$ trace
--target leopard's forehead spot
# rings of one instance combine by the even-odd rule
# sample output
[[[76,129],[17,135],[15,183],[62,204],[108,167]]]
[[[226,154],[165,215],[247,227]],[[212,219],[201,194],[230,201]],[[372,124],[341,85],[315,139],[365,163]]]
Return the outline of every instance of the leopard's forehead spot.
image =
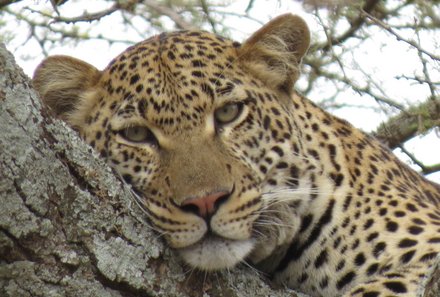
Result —
[[[104,85],[109,97],[113,97],[118,106],[114,107],[117,116],[127,119],[135,116],[145,118],[152,126],[167,127],[172,130],[178,126],[182,129],[199,125],[205,121],[205,115],[218,106],[234,92],[241,80],[234,80],[232,74],[239,70],[236,64],[237,55],[236,50],[238,44],[211,33],[200,31],[183,31],[158,35],[129,48],[117,58],[111,62],[104,72]]]

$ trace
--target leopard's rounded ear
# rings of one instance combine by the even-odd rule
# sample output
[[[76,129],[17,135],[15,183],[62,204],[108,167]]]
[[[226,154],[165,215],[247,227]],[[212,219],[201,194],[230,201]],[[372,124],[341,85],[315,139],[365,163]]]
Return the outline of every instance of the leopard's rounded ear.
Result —
[[[84,95],[89,89],[97,84],[101,76],[101,72],[93,66],[81,60],[67,56],[58,55],[46,58],[37,68],[34,73],[33,80],[34,87],[41,97],[43,101],[56,115],[70,123],[69,118],[74,111],[78,108]]]
[[[303,19],[298,16],[290,14],[284,14],[270,21],[246,40],[238,50],[239,59],[253,74],[268,84],[284,91],[292,92],[293,86],[299,75],[299,67],[302,58],[307,51],[310,43],[310,33],[307,25]]]

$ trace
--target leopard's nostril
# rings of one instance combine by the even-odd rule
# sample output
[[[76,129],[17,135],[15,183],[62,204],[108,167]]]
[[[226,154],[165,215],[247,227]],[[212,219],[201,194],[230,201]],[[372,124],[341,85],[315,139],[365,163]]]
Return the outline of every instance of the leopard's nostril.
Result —
[[[196,214],[201,217],[207,218],[213,215],[222,203],[226,201],[229,197],[231,193],[225,192],[215,192],[217,193],[210,194],[206,196],[195,198],[188,199],[182,203],[181,208],[182,210]]]

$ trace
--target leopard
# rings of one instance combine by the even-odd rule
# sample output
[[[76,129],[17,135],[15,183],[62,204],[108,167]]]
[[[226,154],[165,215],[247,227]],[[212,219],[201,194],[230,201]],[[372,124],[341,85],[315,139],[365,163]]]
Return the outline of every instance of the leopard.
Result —
[[[231,269],[239,265],[250,264],[276,284],[316,297],[356,297],[415,296],[423,294],[423,287],[440,251],[440,186],[422,176],[399,159],[382,143],[372,136],[324,110],[295,89],[302,61],[310,46],[310,29],[302,17],[288,13],[272,19],[241,43],[203,30],[189,30],[161,33],[127,48],[102,71],[84,61],[68,56],[49,56],[35,70],[33,84],[47,108],[73,128],[118,174],[131,188],[148,221],[170,249],[179,254],[183,264],[205,273]]]

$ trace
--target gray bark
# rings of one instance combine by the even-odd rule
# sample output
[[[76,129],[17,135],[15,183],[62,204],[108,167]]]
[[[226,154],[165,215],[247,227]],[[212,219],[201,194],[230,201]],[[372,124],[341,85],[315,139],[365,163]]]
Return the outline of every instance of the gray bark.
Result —
[[[272,289],[254,270],[244,267],[228,272],[205,275],[191,270],[183,265],[175,254],[164,246],[158,235],[150,230],[142,212],[134,202],[127,187],[118,180],[107,165],[65,124],[48,116],[33,90],[29,79],[16,65],[12,56],[4,46],[0,47],[0,296],[98,296],[102,297],[131,296],[236,296],[301,296],[287,289]],[[431,282],[432,291],[425,296],[439,296],[439,271]]]
[[[431,98],[426,101],[395,116],[390,118],[384,123],[380,125],[374,134],[374,136],[380,140],[391,149],[394,149],[403,143],[435,127],[440,127],[440,101]]]

